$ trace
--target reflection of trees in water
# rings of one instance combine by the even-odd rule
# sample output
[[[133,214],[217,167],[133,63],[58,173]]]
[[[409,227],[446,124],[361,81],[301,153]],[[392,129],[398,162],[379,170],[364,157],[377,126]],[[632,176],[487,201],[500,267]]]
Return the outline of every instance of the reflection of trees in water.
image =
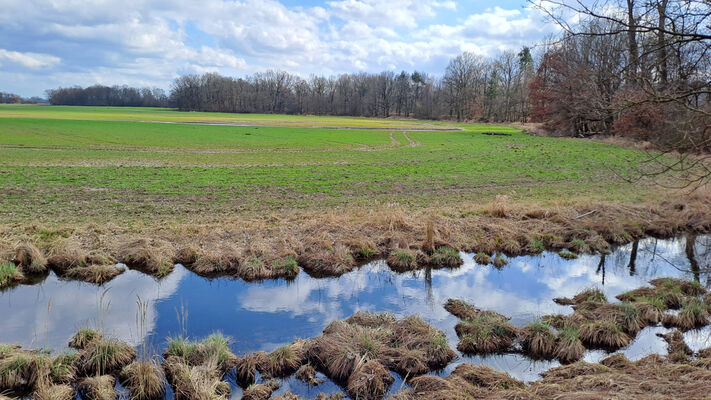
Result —
[[[635,240],[633,243],[630,255],[628,266],[630,276],[634,276],[635,274],[636,266],[636,262],[639,244],[639,240]]]
[[[637,240],[626,246],[618,248],[609,255],[602,254],[597,267],[596,274],[601,276],[602,282],[604,286],[606,269],[612,268],[617,272],[628,271],[630,276],[638,276],[644,279],[659,275],[659,269],[667,266],[671,266],[684,273],[689,274],[688,278],[696,280],[708,287],[711,287],[711,235],[700,236],[693,234],[688,234],[681,238],[665,240],[652,238]]]

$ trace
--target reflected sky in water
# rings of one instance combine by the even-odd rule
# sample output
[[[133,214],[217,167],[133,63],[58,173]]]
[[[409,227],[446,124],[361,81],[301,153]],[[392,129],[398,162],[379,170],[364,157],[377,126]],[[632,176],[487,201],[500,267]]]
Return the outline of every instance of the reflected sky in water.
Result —
[[[416,314],[445,332],[452,347],[456,347],[455,320],[442,306],[449,297],[463,299],[481,308],[494,310],[511,317],[515,325],[522,326],[545,314],[571,312],[571,308],[554,304],[551,298],[573,295],[586,288],[599,286],[611,300],[617,294],[642,286],[655,277],[670,276],[697,279],[706,287],[711,287],[711,237],[697,237],[691,263],[687,250],[687,239],[663,240],[648,239],[625,246],[606,256],[588,255],[568,261],[553,253],[512,258],[509,265],[500,270],[475,264],[471,255],[464,254],[465,265],[455,270],[424,270],[400,274],[390,271],[384,262],[374,262],[338,278],[313,279],[303,272],[291,283],[282,280],[252,283],[227,278],[205,279],[191,273],[180,266],[168,277],[159,281],[135,271],[128,271],[103,287],[77,282],[63,282],[52,274],[42,283],[32,286],[20,286],[0,293],[0,342],[15,343],[28,347],[46,347],[56,350],[65,349],[67,341],[76,330],[84,326],[102,327],[110,334],[135,345],[143,343],[160,353],[167,337],[186,331],[189,337],[200,338],[219,330],[233,339],[232,350],[238,355],[258,350],[270,351],[295,339],[316,336],[333,320],[347,317],[357,311],[387,311],[399,316]],[[446,374],[461,362],[483,363],[527,381],[538,379],[538,374],[558,364],[554,362],[533,362],[520,355],[498,355],[487,357],[461,357],[441,373]],[[654,334],[667,331],[661,327],[646,328],[632,344],[622,351],[634,360],[651,353],[665,353],[665,343]],[[280,392],[290,389],[307,396],[336,388],[330,382],[310,390],[294,379],[287,379]],[[685,334],[690,346],[696,349],[711,346],[711,332],[706,329]],[[137,297],[149,304],[146,320],[146,336],[139,335]],[[598,361],[608,355],[600,350],[586,353],[586,361]],[[179,320],[181,309],[187,310],[187,326],[183,327]]]

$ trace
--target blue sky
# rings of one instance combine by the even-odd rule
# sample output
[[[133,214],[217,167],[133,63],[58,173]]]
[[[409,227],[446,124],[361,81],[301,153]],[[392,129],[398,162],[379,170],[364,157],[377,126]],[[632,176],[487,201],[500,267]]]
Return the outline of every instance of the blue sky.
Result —
[[[311,74],[329,75],[347,72],[379,72],[385,70],[417,70],[440,75],[451,58],[466,50],[484,57],[494,57],[504,51],[517,51],[521,46],[534,44],[555,32],[555,27],[545,22],[543,16],[524,1],[506,0],[497,2],[437,0],[201,0],[95,0],[91,2],[76,0],[49,1],[29,0],[0,0],[0,90],[25,96],[42,95],[45,89],[61,86],[101,84],[122,84],[168,88],[173,79],[182,74],[217,72],[232,76],[241,76],[271,69],[281,69],[307,77]]]

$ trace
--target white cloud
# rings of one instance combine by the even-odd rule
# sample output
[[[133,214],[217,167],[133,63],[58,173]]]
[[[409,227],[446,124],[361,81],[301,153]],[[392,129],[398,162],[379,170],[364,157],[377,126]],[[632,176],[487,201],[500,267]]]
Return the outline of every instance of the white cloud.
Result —
[[[19,64],[27,68],[34,69],[38,69],[48,67],[56,64],[60,62],[60,58],[46,54],[30,53],[23,53],[15,51],[9,51],[4,49],[0,49],[0,66],[3,61]]]
[[[451,0],[325,0],[320,6],[287,6],[276,0],[207,0],[200,2],[185,0],[144,0],[129,4],[116,0],[100,0],[87,7],[76,1],[5,0],[0,18],[0,43],[12,43],[0,52],[0,62],[4,66],[12,64],[15,68],[0,72],[0,87],[25,95],[35,95],[50,87],[97,83],[134,85],[139,82],[167,88],[171,80],[180,74],[214,71],[229,75],[243,75],[272,68],[283,69],[306,76],[312,73],[327,75],[346,72],[415,69],[440,74],[449,59],[463,51],[492,55],[503,49],[516,49],[546,35],[552,29],[541,23],[543,17],[533,8],[508,10],[498,7],[467,14],[461,11],[463,5]],[[42,69],[42,75],[32,71]]]

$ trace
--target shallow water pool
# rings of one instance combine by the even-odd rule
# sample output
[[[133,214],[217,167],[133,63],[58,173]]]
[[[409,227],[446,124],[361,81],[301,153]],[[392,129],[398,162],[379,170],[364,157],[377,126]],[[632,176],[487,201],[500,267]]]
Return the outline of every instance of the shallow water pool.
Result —
[[[512,317],[512,323],[520,327],[547,313],[570,313],[572,308],[555,304],[551,298],[573,295],[588,287],[600,287],[612,301],[617,294],[642,286],[655,277],[670,276],[697,280],[711,289],[711,235],[668,240],[646,239],[620,248],[607,256],[586,255],[574,260],[564,260],[555,253],[509,258],[509,265],[500,270],[475,264],[471,255],[463,254],[464,266],[451,270],[423,270],[406,273],[393,273],[382,260],[373,262],[338,278],[312,278],[302,272],[292,281],[277,280],[253,283],[227,278],[205,279],[179,266],[166,278],[158,280],[136,271],[128,271],[102,287],[80,282],[62,281],[52,274],[36,285],[22,285],[0,293],[0,342],[19,344],[27,348],[43,347],[58,351],[65,349],[69,338],[81,327],[97,327],[122,340],[161,353],[168,337],[181,334],[198,339],[218,330],[232,339],[232,351],[238,355],[259,350],[270,351],[295,339],[317,336],[332,320],[345,318],[357,311],[391,312],[398,316],[416,314],[446,333],[451,347],[455,348],[458,341],[453,328],[458,320],[444,310],[443,305],[447,298],[464,299],[480,308],[493,310]],[[484,357],[459,357],[441,374],[445,375],[463,361],[485,364],[525,381],[537,380],[541,372],[558,365],[556,361],[532,361],[518,353]],[[665,343],[654,333],[667,331],[660,326],[645,329],[623,352],[633,361],[652,353],[666,354]],[[290,390],[305,396],[339,390],[330,381],[312,389],[292,378],[284,381],[279,392]],[[707,329],[685,333],[686,342],[694,349],[711,346],[711,330]],[[601,351],[589,351],[584,359],[597,362],[608,355]],[[145,317],[139,311],[139,300],[147,305]],[[235,386],[233,397],[239,398],[241,391]],[[392,387],[395,392],[402,384],[399,379]]]

